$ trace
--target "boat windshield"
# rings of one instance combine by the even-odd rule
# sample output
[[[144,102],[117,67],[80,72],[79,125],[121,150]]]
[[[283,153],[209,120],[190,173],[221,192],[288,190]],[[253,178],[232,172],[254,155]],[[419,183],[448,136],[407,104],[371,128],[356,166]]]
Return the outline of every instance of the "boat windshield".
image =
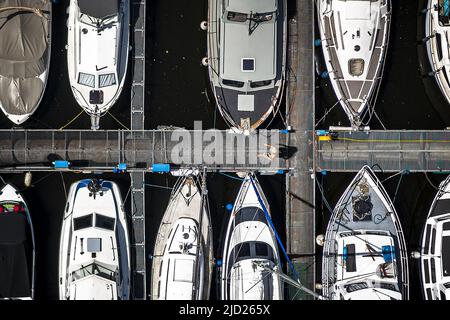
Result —
[[[272,20],[274,15],[274,12],[261,13],[254,12],[250,12],[250,14],[230,11],[228,11],[227,14],[227,20],[232,22],[236,22],[243,23],[248,21],[249,35],[251,35],[261,23],[268,22]]]
[[[75,281],[91,275],[95,275],[111,281],[116,281],[117,275],[117,271],[114,271],[107,268],[96,263],[92,263],[79,269],[73,272],[72,273],[72,281]]]

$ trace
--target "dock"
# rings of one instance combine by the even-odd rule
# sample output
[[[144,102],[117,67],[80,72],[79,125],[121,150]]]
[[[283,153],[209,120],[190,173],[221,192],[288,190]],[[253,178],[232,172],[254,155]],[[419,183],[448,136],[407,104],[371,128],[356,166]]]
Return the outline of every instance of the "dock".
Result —
[[[287,111],[286,120],[291,132],[288,138],[287,145],[296,147],[298,150],[294,156],[288,160],[288,167],[294,169],[286,175],[286,225],[287,251],[291,255],[293,264],[296,269],[301,281],[307,288],[314,289],[315,285],[315,191],[314,168],[314,138],[315,108],[314,85],[315,80],[313,39],[314,35],[314,2],[310,0],[297,0],[295,17],[288,22],[288,71]],[[312,296],[308,295],[293,288],[289,295],[289,299],[312,299]]]

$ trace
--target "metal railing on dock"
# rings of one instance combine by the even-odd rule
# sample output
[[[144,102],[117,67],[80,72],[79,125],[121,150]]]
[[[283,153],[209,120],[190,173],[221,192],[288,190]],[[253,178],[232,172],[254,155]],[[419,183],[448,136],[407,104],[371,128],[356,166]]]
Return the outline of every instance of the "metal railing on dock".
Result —
[[[317,140],[317,171],[346,172],[357,172],[366,164],[370,166],[378,165],[384,172],[398,172],[404,170],[412,172],[425,172],[450,171],[450,131],[445,130],[427,131],[403,130],[372,130],[374,131],[341,132],[331,133],[331,139]]]

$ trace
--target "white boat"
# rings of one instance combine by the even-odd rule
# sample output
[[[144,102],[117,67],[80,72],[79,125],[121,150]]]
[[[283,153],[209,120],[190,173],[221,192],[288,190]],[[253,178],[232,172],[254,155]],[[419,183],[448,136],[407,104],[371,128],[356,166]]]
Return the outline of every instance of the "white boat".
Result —
[[[323,296],[328,299],[335,300],[407,300],[409,295],[407,249],[402,230],[396,211],[388,195],[379,180],[368,166],[364,166],[349,185],[338,202],[327,227],[323,251],[322,272],[322,280]]]
[[[221,300],[283,300],[283,283],[279,275],[282,271],[275,235],[266,218],[263,206],[270,215],[269,206],[258,181],[252,172],[245,177],[231,213],[224,244],[222,269],[221,274]]]
[[[123,204],[118,186],[114,182],[92,179],[86,179],[72,184],[69,192],[67,204],[64,213],[60,242],[59,271],[59,291],[61,300],[124,300],[129,299],[130,287],[130,259],[129,236]]]
[[[213,246],[212,235],[207,198],[203,188],[198,185],[202,184],[193,174],[179,178],[174,188],[167,208],[158,231],[154,250],[152,266],[151,295],[152,299],[165,300],[209,300],[213,263]]]
[[[428,0],[425,27],[425,32],[427,40],[426,45],[429,61],[436,80],[441,91],[450,104],[450,43],[448,36],[450,29],[450,0]]]
[[[317,0],[318,21],[323,51],[331,83],[336,95],[352,126],[359,127],[366,124],[371,118],[381,79],[383,75],[383,71],[389,39],[391,15],[391,0],[354,0],[350,1],[334,0]]]
[[[67,55],[69,79],[73,94],[78,103],[91,117],[91,126],[94,130],[99,128],[99,118],[105,114],[117,101],[123,88],[126,76],[128,62],[129,46],[130,4],[129,0],[70,0],[68,25],[68,34]]]
[[[425,300],[450,300],[450,176],[442,182],[430,209],[422,235],[421,256],[420,260],[421,282]]]
[[[10,184],[6,184],[0,191],[0,299],[20,299],[26,300],[34,298],[35,273],[35,243],[33,226],[29,210],[25,201],[19,192]]]
[[[52,2],[48,0],[5,0],[0,2],[0,108],[10,121],[17,125],[22,124],[31,117],[38,107],[43,97],[47,82],[50,65],[51,43],[52,11]]]
[[[208,55],[207,60],[211,85],[217,106],[223,118],[232,129],[238,132],[255,130],[269,119],[273,119],[277,113],[283,96],[285,82],[287,30],[287,0],[208,0],[208,26],[207,47]]]

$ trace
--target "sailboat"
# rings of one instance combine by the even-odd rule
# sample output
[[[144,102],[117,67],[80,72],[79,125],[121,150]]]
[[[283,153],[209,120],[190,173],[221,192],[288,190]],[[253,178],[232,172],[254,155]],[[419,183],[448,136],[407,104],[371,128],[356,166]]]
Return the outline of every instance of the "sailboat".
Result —
[[[52,2],[48,0],[5,0],[0,2],[0,108],[7,118],[16,125],[22,124],[31,117],[38,107],[43,97],[48,78],[50,65],[52,14]]]
[[[364,166],[349,185],[336,205],[326,231],[323,253],[322,270],[322,280],[323,296],[332,300],[408,300],[409,292],[407,250],[400,222],[394,207],[388,195],[382,185],[373,172],[368,166]]]
[[[67,55],[69,79],[73,95],[78,103],[91,117],[91,126],[93,130],[99,129],[99,119],[116,103],[123,89],[127,70],[129,46],[130,4],[129,0],[70,0],[68,25],[68,34]]]
[[[205,176],[202,180],[194,174],[188,174],[179,178],[174,188],[157,234],[153,257],[152,267],[151,298],[157,300],[209,300],[213,263],[213,245],[208,203],[206,193]]]
[[[428,0],[425,23],[426,44],[427,52],[431,67],[435,78],[442,93],[450,104],[450,51],[448,35],[450,28],[450,0]]]
[[[208,25],[207,56],[210,81],[217,106],[223,118],[232,129],[237,132],[257,130],[267,119],[273,119],[278,111],[283,94],[285,82],[287,30],[287,5],[286,0],[263,0],[253,1],[231,0],[208,0]]]
[[[421,256],[420,260],[421,282],[424,296],[426,300],[450,300],[450,284],[449,280],[450,274],[450,175],[441,184],[429,211],[422,235],[421,246]]]
[[[0,299],[34,299],[35,273],[35,243],[33,226],[29,210],[25,201],[19,192],[10,184],[6,184],[0,191]]]
[[[318,22],[323,52],[331,83],[339,102],[353,126],[360,127],[370,120],[378,93],[378,89],[383,75],[383,71],[389,39],[391,16],[391,0],[352,1],[330,0],[317,0]],[[369,115],[368,120],[365,115]]]
[[[129,236],[123,204],[118,186],[114,182],[94,179],[85,179],[72,184],[69,192],[67,204],[64,213],[60,242],[59,269],[59,291],[61,300],[129,300],[130,286],[130,257]]]
[[[253,173],[249,173],[244,179],[232,210],[226,234],[223,252],[223,261],[221,272],[221,300],[283,300],[283,284],[280,276],[281,268],[279,255],[274,232],[267,219],[265,211],[270,215],[268,202],[256,177]]]

